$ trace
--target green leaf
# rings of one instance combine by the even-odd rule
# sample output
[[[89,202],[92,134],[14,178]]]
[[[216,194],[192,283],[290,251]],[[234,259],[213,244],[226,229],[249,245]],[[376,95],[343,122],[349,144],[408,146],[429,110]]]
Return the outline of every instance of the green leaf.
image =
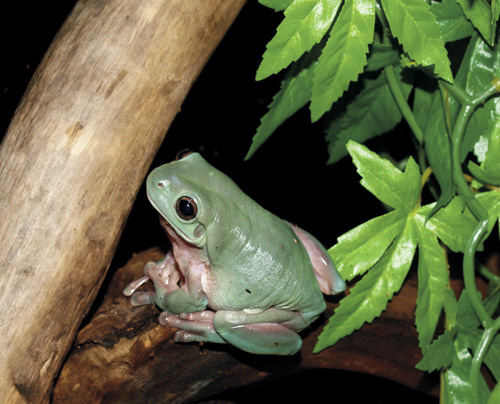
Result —
[[[402,172],[387,160],[382,158],[367,148],[353,141],[348,141],[347,148],[352,157],[358,172],[362,177],[361,184],[373,194],[381,201],[395,209],[401,208],[408,213],[414,209],[420,194],[421,180],[418,166],[411,157],[408,161],[405,172]]]
[[[447,206],[439,210],[428,219],[431,211],[435,211],[435,204],[423,206],[417,211],[416,219],[421,223],[426,223],[426,228],[430,230],[448,247],[455,252],[464,252],[466,244],[473,230],[477,224],[477,221],[466,208],[464,201],[461,197],[455,197]]]
[[[469,160],[468,168],[472,175],[478,180],[484,184],[488,184],[500,186],[500,159],[497,157],[500,156],[500,115],[500,103],[498,98],[494,98],[486,103],[485,107],[475,113],[480,115],[479,120],[482,116],[483,120],[487,116],[486,121],[488,128],[481,132],[481,138],[486,141],[487,148],[480,166]]]
[[[499,9],[497,4],[495,13],[493,15],[491,6],[484,0],[456,0],[462,8],[464,13],[474,26],[481,34],[484,39],[491,45],[494,43],[494,40],[496,28],[496,22],[498,18],[498,13]]]
[[[425,353],[432,339],[436,329],[444,303],[445,293],[449,282],[448,275],[448,270],[444,252],[436,237],[425,225],[425,221],[420,221],[416,220],[417,226],[417,236],[419,253],[418,268],[418,287],[416,317],[416,325],[419,338],[419,348]]]
[[[294,0],[259,0],[259,4],[260,3],[265,6],[273,9],[276,11],[281,11],[287,8],[293,1]]]
[[[492,48],[485,43],[478,34],[474,34],[470,41],[456,77],[456,83],[464,89],[466,93],[472,96],[482,93],[492,87],[494,80],[500,78],[500,48],[497,44]],[[461,161],[464,161],[470,151],[471,152],[481,136],[489,138],[496,132],[500,115],[499,101],[498,97],[493,97],[486,102],[482,107],[477,109],[472,116],[469,122],[462,142],[461,155]]]
[[[403,230],[406,216],[405,212],[401,210],[396,210],[370,220],[360,225],[339,237],[337,244],[328,251],[334,262],[337,269],[344,280],[350,280],[357,276],[362,275],[376,263],[385,252],[398,234]]]
[[[427,124],[431,111],[431,106],[436,89],[434,80],[425,75],[418,75],[414,86],[413,107],[413,114],[417,123],[423,133]],[[423,145],[424,141],[423,137],[419,136],[419,133],[414,133],[420,145]]]
[[[449,202],[455,194],[455,188],[452,171],[452,154],[451,143],[447,128],[447,124],[446,120],[450,120],[450,114],[444,114],[450,111],[450,105],[447,97],[441,97],[441,90],[436,90],[434,93],[429,113],[426,124],[424,128],[424,144],[427,160],[440,187],[441,193],[433,211],[430,212],[430,216]]]
[[[458,331],[455,338],[454,345],[454,352],[452,364],[443,374],[445,382],[443,385],[442,397],[444,403],[459,403],[468,404],[472,402],[472,387],[470,379],[470,371],[472,360],[471,349],[475,349],[482,333],[477,329],[480,323],[470,302],[467,290],[464,289],[459,299],[457,321]],[[489,390],[483,377],[479,380],[479,386],[480,402],[486,402],[489,394]]]
[[[430,8],[431,12],[436,16],[436,22],[439,24],[442,37],[445,42],[449,42],[459,40],[470,36],[474,33],[474,28],[470,22],[466,18],[461,7],[457,4],[456,0],[442,0],[441,2],[433,1]]]
[[[370,50],[369,54],[367,58],[367,64],[364,72],[375,71],[382,69],[386,66],[395,64],[400,58],[399,51],[392,46],[378,43],[373,43]]]
[[[285,18],[278,27],[276,35],[268,44],[261,64],[257,72],[256,79],[261,80],[284,69],[291,63],[297,60],[306,52],[310,50],[317,43],[321,40],[329,28],[337,12],[342,0],[295,0],[284,12]]]
[[[455,350],[452,363],[450,367],[444,371],[443,376],[444,380],[442,393],[441,391],[442,402],[452,404],[472,404],[472,388],[469,377],[469,373],[472,357],[467,347],[455,344],[454,349]]]
[[[434,73],[439,77],[450,82],[454,82],[444,41],[441,37],[440,27],[436,21],[436,16],[431,12],[429,4],[422,0],[382,0],[381,2],[392,33],[398,40],[410,57],[423,66],[429,66],[434,65]]]
[[[364,88],[348,106],[345,113],[337,116],[328,126],[326,139],[329,143],[328,149],[330,156],[327,164],[335,163],[347,154],[345,145],[349,139],[362,143],[369,139],[387,132],[395,127],[402,119],[401,113],[388,86],[384,71],[375,80],[364,79]],[[401,69],[397,69],[397,77],[404,96],[407,100],[413,86],[411,80],[403,80]]]
[[[400,289],[412,262],[416,247],[415,223],[410,218],[406,223],[404,229],[388,250],[371,270],[350,290],[350,294],[343,299],[321,334],[313,352],[318,352],[323,349],[334,344],[340,339],[358,329],[365,323],[372,322],[374,318],[380,315],[394,295]]]
[[[500,383],[497,383],[497,384],[491,393],[490,397],[487,403],[488,404],[498,404],[500,401]]]
[[[318,46],[294,64],[287,74],[282,82],[280,91],[275,95],[267,113],[261,119],[261,123],[253,137],[251,146],[245,157],[245,161],[249,159],[280,125],[301,108],[306,105],[310,98],[314,71],[317,63],[316,59],[321,48]]]
[[[454,292],[451,288],[447,288],[444,294],[444,302],[443,306],[446,317],[445,326],[447,329],[451,329],[456,326],[457,315],[458,309],[458,303]]]
[[[480,202],[483,207],[488,213],[489,217],[488,230],[488,234],[492,231],[493,227],[500,219],[500,193],[497,191],[490,191],[488,192],[481,192],[476,195],[476,199]]]
[[[441,335],[435,340],[432,342],[421,361],[415,367],[420,370],[430,372],[443,369],[449,367],[452,363],[455,353],[454,341],[457,330],[456,328],[454,329],[445,331],[445,333]]]
[[[500,358],[500,335],[497,334],[494,338],[488,349],[484,362],[494,377],[497,382],[500,380],[500,361],[497,359]]]
[[[357,80],[358,76],[362,71],[367,62],[366,55],[368,51],[368,45],[373,41],[375,14],[374,0],[353,0],[344,3],[338,18],[331,31],[330,36],[321,56],[316,70],[310,108],[312,122],[316,121],[327,111],[332,107],[333,103],[339,99],[352,81]]]

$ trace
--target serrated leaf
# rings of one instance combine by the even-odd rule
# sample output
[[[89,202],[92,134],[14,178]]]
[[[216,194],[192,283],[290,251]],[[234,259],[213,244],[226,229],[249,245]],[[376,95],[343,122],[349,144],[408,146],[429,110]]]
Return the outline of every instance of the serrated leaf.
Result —
[[[373,41],[375,14],[374,0],[353,0],[344,3],[338,18],[331,31],[330,36],[321,56],[316,70],[310,108],[312,122],[316,121],[332,107],[333,103],[339,99],[352,81],[357,80],[358,76],[362,71],[367,62],[366,55],[368,51],[368,45]]]
[[[469,349],[475,354],[480,341],[483,335],[483,331],[480,327],[480,323],[470,302],[467,290],[464,290],[460,298],[458,307],[459,311],[458,322],[459,327],[458,340],[461,344]],[[498,360],[500,356],[500,335],[496,335],[491,342],[485,355],[484,362],[498,382],[500,376],[500,364]],[[497,309],[500,298],[500,293],[497,289],[493,294],[484,299],[483,304],[489,315],[493,315]]]
[[[463,289],[458,304],[457,325],[458,329],[454,344],[455,351],[451,365],[443,374],[445,381],[442,397],[447,403],[458,403],[469,404],[472,400],[472,385],[470,379],[470,370],[472,362],[471,348],[475,349],[480,338],[480,333],[478,329],[480,323],[470,302],[467,290]],[[479,377],[479,388],[480,402],[486,402],[489,394],[489,390],[484,379],[485,378]]]
[[[408,212],[414,209],[420,194],[421,178],[418,166],[412,158],[409,159],[405,171],[402,172],[387,160],[382,158],[364,146],[352,141],[348,141],[347,148],[359,173],[362,177],[361,184],[384,203],[395,209],[400,208]]]
[[[318,352],[323,349],[334,344],[340,339],[350,334],[361,327],[365,323],[369,323],[379,316],[386,307],[388,302],[401,287],[412,262],[416,247],[415,224],[411,218],[406,221],[404,229],[388,250],[371,270],[350,290],[350,294],[343,299],[321,334],[313,352]]]
[[[435,204],[423,206],[419,209],[415,217],[421,223],[426,223],[426,228],[430,230],[448,247],[455,252],[464,252],[466,244],[473,230],[477,224],[477,220],[468,212],[462,198],[456,196],[447,206],[439,210],[428,219],[430,212],[435,210]]]
[[[474,31],[473,27],[469,20],[467,20],[459,4],[457,4],[456,0],[443,0],[439,2],[435,1],[432,1],[430,9],[436,17],[436,21],[440,27],[442,37],[445,42],[449,42],[459,40],[471,36]]]
[[[497,4],[496,11],[492,14],[492,7],[484,0],[456,0],[460,5],[464,13],[474,26],[481,34],[484,39],[491,45],[494,43],[494,38],[496,30],[496,23],[498,16],[499,9]]]
[[[416,220],[417,226],[417,236],[419,253],[418,268],[418,288],[416,314],[416,325],[419,338],[419,346],[424,354],[433,337],[443,307],[446,290],[449,282],[447,265],[443,250],[436,237],[430,230],[425,227],[426,223],[421,221]]]
[[[453,83],[453,78],[447,53],[435,15],[431,12],[429,4],[422,0],[382,0],[381,2],[392,33],[397,38],[404,49],[417,63],[423,66],[429,66],[434,65],[434,73],[439,77]]]
[[[455,353],[454,340],[457,330],[453,329],[447,331],[432,342],[422,359],[415,367],[420,370],[430,372],[443,369],[449,367],[453,360]]]
[[[350,280],[355,277],[363,274],[377,262],[404,227],[406,214],[401,210],[396,210],[372,219],[360,225],[339,237],[337,244],[328,250],[337,269],[344,280]]]
[[[455,350],[451,366],[443,372],[444,383],[443,384],[443,391],[441,392],[441,396],[444,403],[457,404],[470,404],[472,401],[472,388],[469,376],[470,366],[472,362],[472,357],[467,347],[454,345]]]
[[[261,119],[261,123],[253,137],[251,146],[245,157],[247,161],[258,149],[273,133],[280,125],[301,108],[306,105],[311,96],[312,82],[320,47],[318,46],[293,65],[283,80],[279,92],[275,95],[267,113]]]
[[[257,71],[256,79],[261,80],[286,68],[291,63],[297,60],[306,52],[312,49],[313,46],[321,40],[329,28],[337,12],[342,0],[295,0],[289,6],[284,13],[285,17],[281,24],[277,27],[277,32],[273,39],[268,43],[262,62]]]
[[[329,123],[326,138],[329,143],[328,148],[330,156],[327,163],[330,164],[338,161],[348,153],[345,146],[349,139],[362,143],[373,137],[387,132],[395,127],[402,119],[401,113],[388,86],[384,71],[374,80],[364,80],[364,88],[347,107],[346,112]],[[397,76],[403,95],[407,99],[413,87],[411,78],[405,81],[401,75],[401,69],[398,69]]]

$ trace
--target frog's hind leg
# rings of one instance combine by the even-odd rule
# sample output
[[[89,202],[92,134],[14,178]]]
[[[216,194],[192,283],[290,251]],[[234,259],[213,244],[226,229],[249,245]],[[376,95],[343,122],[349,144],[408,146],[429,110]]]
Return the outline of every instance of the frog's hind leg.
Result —
[[[276,309],[269,309],[257,314],[249,314],[243,311],[219,311],[215,314],[214,321],[214,327],[217,333],[227,342],[243,350],[251,353],[267,355],[292,355],[299,351],[302,345],[302,341],[296,330],[303,329],[306,325],[300,313]]]

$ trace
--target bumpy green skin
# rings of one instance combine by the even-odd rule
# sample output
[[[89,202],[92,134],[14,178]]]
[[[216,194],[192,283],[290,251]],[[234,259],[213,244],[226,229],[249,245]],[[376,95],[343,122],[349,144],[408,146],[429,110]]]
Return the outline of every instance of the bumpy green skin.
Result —
[[[330,259],[323,247],[311,236],[267,211],[242,192],[231,179],[210,165],[198,153],[191,153],[180,159],[157,168],[148,177],[147,190],[150,201],[160,213],[162,223],[174,247],[163,262],[146,265],[144,277],[129,286],[124,293],[132,296],[132,303],[137,304],[155,303],[164,311],[160,316],[160,323],[180,328],[175,339],[179,341],[207,341],[232,344],[246,351],[261,354],[287,355],[296,353],[301,348],[301,340],[297,333],[312,323],[324,310],[326,306],[317,278],[319,270],[328,282],[325,293],[338,293],[345,289],[345,285],[330,260],[327,268],[318,269],[313,266],[314,258],[302,242],[310,243],[320,250],[323,262]],[[181,218],[176,208],[178,199],[190,197],[198,207],[194,218]],[[138,286],[150,279],[154,282],[156,293],[135,292]]]

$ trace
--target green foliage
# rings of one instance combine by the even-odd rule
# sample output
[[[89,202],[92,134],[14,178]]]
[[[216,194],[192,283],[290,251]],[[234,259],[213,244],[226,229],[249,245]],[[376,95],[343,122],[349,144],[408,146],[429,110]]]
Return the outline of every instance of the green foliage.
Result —
[[[361,177],[361,185],[378,198],[389,211],[358,226],[341,236],[329,252],[343,278],[352,284],[348,295],[344,297],[319,338],[315,352],[325,349],[378,317],[401,288],[411,268],[416,268],[418,279],[415,322],[423,358],[417,366],[421,371],[441,371],[442,403],[497,403],[500,399],[500,383],[490,392],[480,370],[485,366],[497,383],[500,378],[500,320],[497,316],[500,299],[500,277],[485,269],[478,256],[500,219],[500,96],[500,48],[496,39],[500,5],[497,0],[259,0],[262,4],[284,14],[283,20],[269,44],[257,73],[259,80],[286,69],[281,86],[261,121],[246,158],[250,158],[281,124],[301,108],[309,106],[311,121],[322,120],[326,129],[330,165],[349,155]],[[403,121],[409,129],[418,159],[408,158],[403,171],[362,144],[368,140],[386,134]],[[447,254],[459,254],[463,257],[462,270],[465,285],[458,302],[450,286]],[[489,293],[485,298],[476,289],[476,278],[479,274],[490,283]],[[433,200],[423,206],[421,191],[427,187]],[[444,332],[435,337],[441,317],[444,321]]]

